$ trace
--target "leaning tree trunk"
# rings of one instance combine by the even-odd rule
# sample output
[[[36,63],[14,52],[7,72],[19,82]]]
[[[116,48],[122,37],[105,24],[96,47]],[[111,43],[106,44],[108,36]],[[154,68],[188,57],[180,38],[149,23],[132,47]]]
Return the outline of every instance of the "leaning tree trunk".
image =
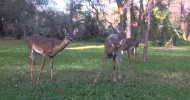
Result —
[[[147,23],[147,29],[145,37],[145,43],[143,53],[143,61],[144,63],[147,62],[147,54],[148,44],[148,40],[150,32],[150,29],[151,25],[150,27],[151,23],[151,19],[152,5],[152,0],[150,0],[148,3],[148,7],[147,12],[148,10]]]

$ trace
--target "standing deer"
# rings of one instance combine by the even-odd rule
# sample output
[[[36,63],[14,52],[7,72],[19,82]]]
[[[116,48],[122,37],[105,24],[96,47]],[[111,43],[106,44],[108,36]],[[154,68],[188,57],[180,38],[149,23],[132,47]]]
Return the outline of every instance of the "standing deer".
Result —
[[[130,60],[130,56],[129,52],[132,48],[134,51],[133,50],[134,55],[135,62],[136,61],[137,47],[138,49],[139,41],[137,39],[133,38],[125,38],[120,41],[121,51],[121,57],[123,55],[123,51],[126,50],[127,50],[129,62]]]
[[[54,57],[57,53],[61,51],[72,41],[72,37],[80,30],[75,28],[73,32],[68,32],[64,27],[62,30],[63,34],[64,32],[64,36],[63,40],[57,40],[45,37],[46,36],[41,36],[36,34],[32,35],[27,39],[29,51],[29,57],[31,60],[33,65],[30,65],[31,69],[31,79],[33,79],[33,77],[35,70],[35,52],[36,52],[42,55],[42,60],[39,74],[38,75],[37,80],[41,79],[40,78],[40,75],[44,67],[46,57],[49,56],[50,58],[50,64],[51,72],[50,70],[51,80],[53,80],[53,61]]]
[[[102,63],[100,66],[99,72],[98,72],[96,77],[94,81],[95,82],[96,82],[98,77],[99,77],[100,73],[100,72],[102,69],[105,63],[105,62],[108,58],[112,58],[113,60],[113,80],[116,81],[115,73],[116,65],[116,60],[119,61],[118,59],[120,54],[119,51],[120,51],[119,48],[120,47],[119,40],[119,36],[116,34],[112,34],[110,35],[105,39],[104,50],[104,55]],[[118,61],[119,74],[119,78],[121,78],[120,73],[120,68],[119,63]]]

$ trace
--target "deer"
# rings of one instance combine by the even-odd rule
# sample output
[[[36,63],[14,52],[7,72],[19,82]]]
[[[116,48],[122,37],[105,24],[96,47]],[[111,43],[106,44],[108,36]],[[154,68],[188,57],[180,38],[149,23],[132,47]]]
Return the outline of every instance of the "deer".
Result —
[[[137,50],[139,45],[139,41],[135,38],[125,38],[120,41],[120,46],[121,50],[120,48],[121,52],[121,57],[123,55],[123,51],[127,50],[128,55],[128,59],[130,63],[130,55],[129,51],[133,49],[133,54],[134,52],[133,56],[134,54],[134,60],[136,61]]]
[[[119,36],[116,34],[112,34],[108,36],[105,40],[104,47],[104,51],[103,60],[100,66],[99,72],[98,72],[96,77],[94,81],[95,82],[96,82],[100,74],[100,72],[104,66],[105,63],[107,59],[108,59],[112,58],[113,60],[113,73],[112,71],[113,76],[113,80],[116,81],[116,76],[115,72],[116,66],[116,61],[120,61],[118,60],[119,58],[119,54],[120,56],[119,50],[120,52]],[[121,78],[120,73],[120,69],[119,62],[118,62],[119,74],[119,78]]]
[[[27,39],[28,47],[29,61],[33,62],[31,66],[30,62],[29,62],[31,70],[31,80],[33,80],[34,74],[36,72],[35,63],[35,53],[41,54],[42,55],[42,59],[40,67],[40,70],[37,79],[38,81],[40,78],[40,76],[44,67],[46,57],[48,56],[50,59],[50,79],[53,80],[53,66],[54,58],[56,55],[58,53],[68,46],[71,41],[72,41],[72,37],[80,30],[76,28],[75,28],[73,32],[68,32],[67,29],[63,28],[62,27],[61,32],[64,33],[64,38],[62,40],[58,40],[50,38],[36,34],[34,34],[28,37]]]

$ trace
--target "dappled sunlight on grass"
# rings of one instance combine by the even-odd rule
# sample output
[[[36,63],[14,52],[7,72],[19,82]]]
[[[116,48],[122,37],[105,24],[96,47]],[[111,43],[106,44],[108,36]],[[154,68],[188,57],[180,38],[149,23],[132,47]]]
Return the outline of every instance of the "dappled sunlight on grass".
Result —
[[[60,65],[55,68],[59,70],[69,69],[71,69],[78,70],[83,69],[83,67],[79,65],[75,65],[71,66],[73,65],[67,66],[63,64]]]
[[[0,53],[13,52],[11,53],[24,52],[25,54],[26,50],[26,49],[22,47],[20,48],[8,48],[0,49]]]
[[[174,72],[172,73],[162,73],[164,79],[165,78],[181,78],[182,76],[182,72]]]
[[[160,80],[166,82],[170,84],[172,84],[175,85],[173,84],[179,85],[183,84],[183,80],[185,80],[184,76],[182,72],[168,72],[166,73],[161,73],[162,76]]]
[[[105,47],[102,45],[97,45],[99,46],[95,45],[90,45],[86,46],[73,47],[71,47],[65,49],[73,50],[86,49],[97,49]]]

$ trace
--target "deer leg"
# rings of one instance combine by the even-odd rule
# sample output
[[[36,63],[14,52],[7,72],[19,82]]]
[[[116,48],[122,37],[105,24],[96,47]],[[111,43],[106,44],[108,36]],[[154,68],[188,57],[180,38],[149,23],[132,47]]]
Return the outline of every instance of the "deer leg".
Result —
[[[121,78],[120,71],[120,63],[121,62],[117,61],[118,67],[118,78],[120,79]]]
[[[136,48],[134,48],[134,59],[136,63]]]
[[[29,54],[28,57],[28,63],[30,66],[30,76],[32,81],[33,79],[33,62],[31,66],[31,61],[32,59],[30,55],[31,55],[31,52],[27,53]]]
[[[115,82],[116,80],[115,69],[116,69],[115,64],[115,60],[113,60],[113,78]]]
[[[130,53],[128,48],[127,52],[128,54],[128,59],[130,63],[130,56],[129,52]]]
[[[32,49],[30,49],[29,52],[28,62],[30,65],[31,71],[31,80],[33,80],[35,69],[35,57],[34,53]],[[30,60],[31,62],[32,60],[32,65],[29,63],[31,63]]]
[[[123,54],[123,50],[121,50],[118,55],[117,57],[118,59],[117,58],[118,71],[118,77],[120,80],[121,77],[120,72],[120,68],[121,58]]]
[[[100,74],[100,72],[104,66],[105,64],[105,60],[106,62],[107,58],[104,58],[100,66],[99,72],[97,74],[96,79],[95,77],[94,82],[96,82]]]
[[[53,57],[50,57],[50,62],[51,72],[50,76],[51,74],[51,80],[53,80]]]
[[[118,57],[118,60],[121,62],[123,58],[123,50],[120,50]]]
[[[33,64],[31,69],[32,71],[32,76],[34,76],[36,71],[35,64],[36,66],[35,62],[35,58],[32,58],[32,64]]]
[[[37,80],[41,79],[40,78],[40,75],[44,67],[45,61],[46,54],[45,56],[43,53],[42,57],[42,61],[40,70]]]

